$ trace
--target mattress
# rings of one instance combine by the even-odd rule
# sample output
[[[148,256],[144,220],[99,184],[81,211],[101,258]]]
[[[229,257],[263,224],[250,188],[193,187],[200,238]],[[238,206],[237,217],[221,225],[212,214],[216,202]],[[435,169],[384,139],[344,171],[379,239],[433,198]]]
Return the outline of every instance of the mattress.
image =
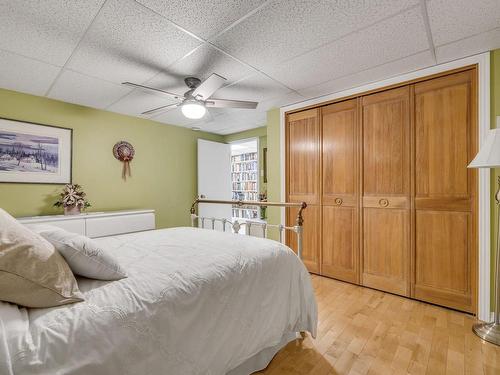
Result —
[[[195,228],[173,228],[95,239],[117,258],[128,274],[128,278],[109,282],[78,278],[79,286],[85,297],[84,302],[47,309],[25,309],[0,301],[0,374],[95,374],[172,374],[199,374],[216,375],[249,373],[265,366],[275,352],[300,331],[309,331],[315,337],[317,322],[317,309],[309,274],[301,262],[288,247],[271,240]]]

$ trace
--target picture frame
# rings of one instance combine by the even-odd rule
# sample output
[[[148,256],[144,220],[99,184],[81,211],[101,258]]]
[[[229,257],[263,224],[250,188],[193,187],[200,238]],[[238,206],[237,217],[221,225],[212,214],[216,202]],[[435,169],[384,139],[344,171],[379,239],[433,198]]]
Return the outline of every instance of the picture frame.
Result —
[[[73,129],[6,118],[0,118],[0,183],[58,184],[67,184],[72,183],[72,147]]]

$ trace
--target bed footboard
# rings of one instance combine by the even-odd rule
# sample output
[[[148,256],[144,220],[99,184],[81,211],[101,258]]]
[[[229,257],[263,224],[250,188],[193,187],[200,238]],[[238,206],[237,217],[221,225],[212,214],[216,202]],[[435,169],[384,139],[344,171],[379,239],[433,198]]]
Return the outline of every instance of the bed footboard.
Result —
[[[286,230],[295,232],[297,237],[297,255],[302,260],[303,236],[303,227],[304,221],[302,213],[307,206],[306,202],[296,203],[274,202],[246,201],[230,201],[220,200],[196,199],[193,203],[190,210],[191,216],[191,221],[193,228],[201,225],[204,229],[206,223],[209,223],[211,229],[215,229],[215,223],[218,222],[222,224],[222,231],[226,231],[227,226],[235,233],[240,233],[241,228],[245,226],[245,234],[250,235],[253,229],[262,230],[262,237],[267,237],[267,228],[277,228],[279,233],[279,241],[284,243],[284,234]],[[298,208],[295,226],[287,226],[280,224],[271,224],[249,220],[237,221],[239,220],[231,220],[224,218],[202,217],[197,214],[197,208],[199,203],[216,204],[223,204],[237,206],[283,207],[294,207]]]

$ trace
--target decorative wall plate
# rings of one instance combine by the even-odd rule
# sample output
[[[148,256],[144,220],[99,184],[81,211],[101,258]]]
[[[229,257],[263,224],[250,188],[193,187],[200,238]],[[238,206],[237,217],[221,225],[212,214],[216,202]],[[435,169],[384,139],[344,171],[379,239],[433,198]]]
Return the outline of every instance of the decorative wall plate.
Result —
[[[131,175],[130,162],[133,160],[135,153],[134,147],[128,142],[124,141],[119,141],[114,145],[113,150],[113,154],[116,159],[123,162],[122,177],[125,181],[128,174],[129,178]]]

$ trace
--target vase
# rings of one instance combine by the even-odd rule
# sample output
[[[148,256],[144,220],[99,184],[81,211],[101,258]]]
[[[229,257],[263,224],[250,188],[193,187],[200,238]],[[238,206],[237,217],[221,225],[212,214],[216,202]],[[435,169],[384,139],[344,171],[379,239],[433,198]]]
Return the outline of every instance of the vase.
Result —
[[[64,215],[77,215],[81,213],[81,209],[80,206],[74,205],[70,206],[65,206],[64,209]]]

